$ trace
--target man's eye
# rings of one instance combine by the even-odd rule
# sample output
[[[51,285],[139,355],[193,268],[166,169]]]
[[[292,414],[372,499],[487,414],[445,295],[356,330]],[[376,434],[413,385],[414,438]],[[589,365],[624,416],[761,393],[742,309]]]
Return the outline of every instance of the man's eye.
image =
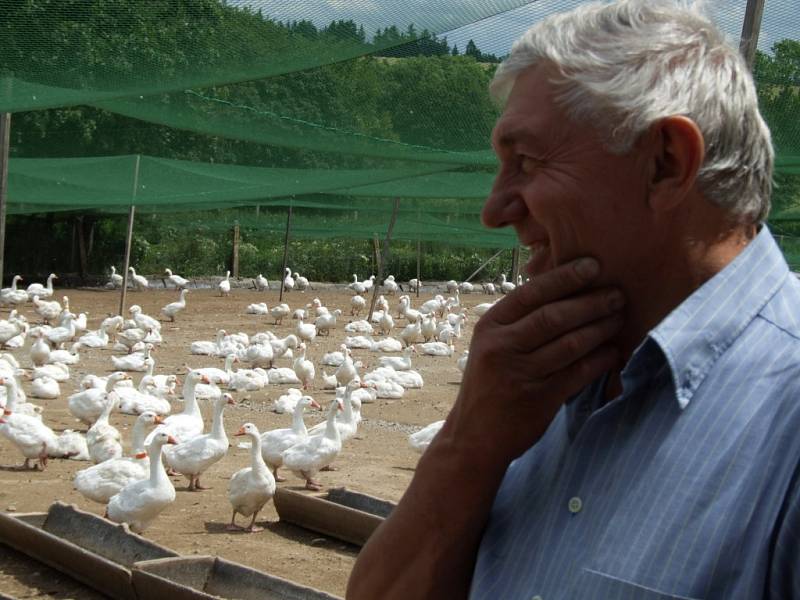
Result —
[[[521,156],[520,161],[520,169],[523,173],[528,174],[532,174],[539,168],[540,164],[537,160],[531,157],[527,156]]]

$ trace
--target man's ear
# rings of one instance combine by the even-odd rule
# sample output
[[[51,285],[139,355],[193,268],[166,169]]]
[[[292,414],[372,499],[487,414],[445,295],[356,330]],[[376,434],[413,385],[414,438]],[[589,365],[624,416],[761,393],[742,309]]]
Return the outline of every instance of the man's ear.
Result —
[[[679,205],[693,189],[698,172],[704,160],[705,148],[703,136],[696,123],[689,118],[682,116],[669,116],[658,121],[651,126],[647,139],[650,153],[649,204],[652,209],[660,211],[667,211]]]

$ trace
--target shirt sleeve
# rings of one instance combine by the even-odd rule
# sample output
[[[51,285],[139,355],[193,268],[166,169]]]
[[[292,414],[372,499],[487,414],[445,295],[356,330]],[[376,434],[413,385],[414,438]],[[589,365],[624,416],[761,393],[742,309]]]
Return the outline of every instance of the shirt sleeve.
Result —
[[[793,488],[789,496],[776,536],[771,567],[768,598],[772,600],[800,600],[800,485],[799,476],[800,466],[799,464],[793,482]]]

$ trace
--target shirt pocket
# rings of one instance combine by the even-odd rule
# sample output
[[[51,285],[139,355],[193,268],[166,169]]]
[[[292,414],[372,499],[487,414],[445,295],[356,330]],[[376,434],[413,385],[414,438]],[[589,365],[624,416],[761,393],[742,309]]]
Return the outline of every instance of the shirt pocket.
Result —
[[[585,568],[581,571],[579,587],[580,595],[575,597],[609,600],[703,600],[698,596],[677,595],[660,591],[644,585],[590,569]]]

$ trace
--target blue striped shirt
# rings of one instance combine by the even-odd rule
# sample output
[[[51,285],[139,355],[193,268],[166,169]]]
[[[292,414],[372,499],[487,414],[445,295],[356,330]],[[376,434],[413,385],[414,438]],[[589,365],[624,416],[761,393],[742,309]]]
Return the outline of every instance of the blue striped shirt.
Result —
[[[603,401],[604,381],[596,381],[562,408],[539,442],[510,465],[496,497],[479,552],[471,590],[472,599],[639,599],[800,599],[800,351],[800,282],[789,270],[767,227],[723,270],[714,276],[666,317],[636,350],[622,372],[623,393],[611,401]]]

